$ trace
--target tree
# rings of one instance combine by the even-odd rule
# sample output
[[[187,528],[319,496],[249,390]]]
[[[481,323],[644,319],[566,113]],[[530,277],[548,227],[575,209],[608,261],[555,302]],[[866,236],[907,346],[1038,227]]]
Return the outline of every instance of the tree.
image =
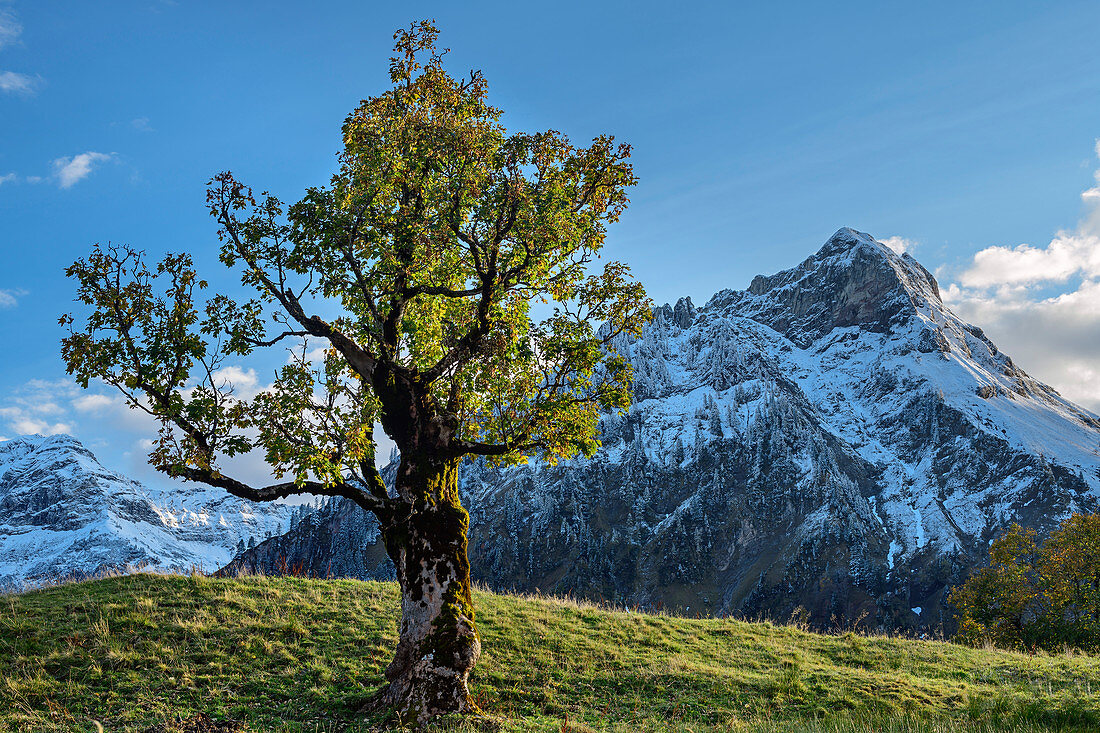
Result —
[[[948,600],[954,606],[958,625],[957,638],[965,643],[978,644],[988,642],[1007,647],[1056,649],[1066,645],[1089,650],[1100,649],[1100,514],[1087,515],[1074,513],[1040,544],[1033,529],[1026,530],[1015,524],[991,545],[991,565],[977,571],[960,586],[953,590]]]
[[[652,306],[622,263],[594,267],[609,225],[618,219],[628,203],[626,189],[635,183],[628,146],[603,135],[580,149],[559,132],[508,133],[500,123],[501,111],[487,104],[487,85],[480,71],[458,80],[445,71],[434,24],[424,21],[397,32],[389,70],[393,88],[363,101],[345,120],[338,170],[327,187],[311,188],[291,207],[266,193],[258,196],[227,172],[210,181],[207,206],[219,225],[220,257],[257,295],[243,302],[220,293],[200,302],[207,289],[186,253],[169,255],[154,267],[132,247],[98,246],[66,270],[77,282],[77,299],[91,310],[81,319],[64,315],[63,357],[83,387],[98,379],[122,390],[131,407],[149,412],[162,425],[149,461],[167,475],[217,486],[245,499],[267,501],[303,492],[348,498],[376,515],[401,587],[402,617],[398,647],[376,701],[418,721],[446,712],[475,712],[467,684],[481,648],[471,596],[466,534],[469,516],[459,501],[458,470],[463,457],[480,456],[502,464],[594,454],[599,411],[627,409],[633,372],[612,343],[621,334],[639,334]],[[268,389],[249,401],[235,395],[224,368],[255,351],[290,344],[293,356]],[[221,472],[219,459],[261,448],[280,483],[254,487]],[[374,426],[377,420],[401,452],[394,485],[387,486],[375,466]],[[310,343],[324,345],[323,357],[311,358]]]

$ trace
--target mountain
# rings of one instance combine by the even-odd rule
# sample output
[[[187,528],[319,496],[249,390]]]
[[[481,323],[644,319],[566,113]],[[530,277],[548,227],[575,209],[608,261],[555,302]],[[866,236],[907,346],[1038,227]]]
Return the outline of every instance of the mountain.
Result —
[[[288,574],[318,578],[396,579],[395,571],[382,543],[380,529],[372,515],[368,516],[353,502],[341,499],[331,499],[320,503],[316,509],[293,521],[289,531],[261,542],[236,557],[218,572],[219,576],[235,576],[243,571],[253,570],[272,575]],[[385,475],[392,478],[393,470],[387,470]]]
[[[818,625],[857,620],[884,628],[931,628],[944,623],[944,592],[985,559],[991,539],[1013,522],[1048,531],[1071,512],[1100,510],[1100,419],[1024,373],[983,334],[944,306],[935,278],[908,254],[899,255],[868,235],[845,228],[796,268],[754,279],[746,291],[723,290],[699,309],[687,298],[659,308],[640,338],[620,338],[615,345],[635,366],[635,403],[626,415],[606,415],[600,422],[603,446],[593,459],[499,469],[477,460],[464,465],[459,481],[471,517],[470,555],[476,578],[497,589],[540,589],[688,613],[786,616],[804,611]],[[311,545],[308,534],[339,512],[356,554],[339,562],[360,577],[378,576],[376,527],[367,515],[334,505],[288,536],[271,539],[236,563],[271,570],[270,558],[293,562],[330,553],[332,545]]]
[[[56,578],[93,575],[101,571],[140,566],[168,570],[215,569],[232,559],[238,542],[287,531],[292,508],[285,505],[254,505],[219,490],[182,486],[160,492],[103,467],[89,450],[70,435],[47,436],[28,436],[0,442],[0,590],[17,588]]]

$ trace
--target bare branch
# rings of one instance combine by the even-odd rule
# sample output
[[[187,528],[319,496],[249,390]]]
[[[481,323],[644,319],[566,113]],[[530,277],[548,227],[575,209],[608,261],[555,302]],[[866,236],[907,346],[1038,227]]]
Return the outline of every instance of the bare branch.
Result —
[[[299,330],[286,331],[268,340],[262,340],[256,339],[246,336],[240,336],[241,340],[255,347],[264,347],[271,346],[287,337],[304,337],[312,335],[309,331]]]
[[[332,497],[341,497],[351,500],[368,511],[385,513],[390,508],[388,501],[346,482],[332,485],[309,481],[303,482],[282,482],[263,487],[253,487],[211,469],[188,467],[173,469],[174,476],[224,489],[235,496],[252,501],[272,501],[303,493]]]
[[[516,452],[525,452],[534,450],[542,447],[542,443],[538,441],[532,441],[526,438],[519,438],[505,443],[493,444],[457,439],[452,440],[451,449],[452,454],[456,456],[467,455],[494,456],[501,456]]]

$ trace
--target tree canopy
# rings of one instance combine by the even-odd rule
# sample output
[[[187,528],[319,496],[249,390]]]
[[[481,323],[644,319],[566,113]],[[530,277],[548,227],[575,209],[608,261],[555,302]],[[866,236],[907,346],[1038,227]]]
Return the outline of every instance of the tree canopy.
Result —
[[[299,489],[331,494],[350,478],[369,486],[374,455],[373,424],[379,420],[403,452],[430,448],[442,456],[483,455],[505,462],[590,455],[598,445],[595,429],[598,411],[628,406],[631,371],[611,345],[615,335],[640,332],[651,305],[624,265],[615,261],[593,271],[607,228],[627,207],[626,189],[635,183],[628,147],[605,135],[578,149],[561,132],[507,133],[487,98],[487,84],[479,71],[460,81],[446,74],[431,22],[400,31],[389,70],[394,89],[363,101],[344,121],[339,169],[328,186],[311,188],[290,207],[268,194],[257,195],[227,172],[213,178],[206,201],[220,228],[222,263],[237,268],[256,296],[244,302],[220,294],[199,303],[205,289],[188,254],[168,255],[153,268],[136,249],[100,245],[66,271],[78,281],[78,300],[95,310],[80,329],[71,315],[61,319],[71,330],[62,347],[69,369],[85,387],[96,378],[113,385],[164,424],[151,460],[166,473],[239,489],[218,471],[217,458],[261,447],[277,474],[292,476],[295,485],[264,493],[241,491],[255,499]],[[250,402],[236,398],[220,370],[234,359],[290,339],[298,340],[295,356],[267,389]],[[428,436],[412,429],[407,403],[431,424]],[[313,361],[302,341],[323,342],[324,357]]]

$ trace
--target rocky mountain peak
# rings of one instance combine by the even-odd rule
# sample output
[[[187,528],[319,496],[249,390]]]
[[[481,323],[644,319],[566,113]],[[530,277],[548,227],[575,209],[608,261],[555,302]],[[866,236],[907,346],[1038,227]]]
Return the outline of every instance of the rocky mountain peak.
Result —
[[[36,434],[7,440],[0,441],[0,475],[8,464],[24,459],[32,455],[42,455],[53,452],[60,454],[74,453],[86,456],[92,455],[76,438],[66,434],[45,436]]]
[[[690,327],[696,316],[697,310],[690,297],[686,296],[678,299],[675,305],[665,304],[655,311],[654,316],[658,317],[683,329]]]
[[[826,242],[814,256],[818,258],[831,257],[847,257],[857,251],[874,256],[888,257],[892,250],[869,234],[847,227],[840,227]]]
[[[737,309],[770,326],[801,346],[806,346],[836,328],[855,326],[867,331],[885,333],[917,315],[922,310],[942,308],[939,289],[934,277],[912,257],[898,254],[868,234],[845,227],[837,231],[820,250],[796,267],[768,276],[757,275],[747,290],[748,299],[738,299]]]
[[[31,435],[0,442],[0,591],[60,577],[90,575],[103,570],[138,566],[182,570],[199,567],[213,570],[232,557],[239,542],[283,531],[289,526],[290,506],[273,504],[253,505],[216,489],[180,484],[162,489],[151,488],[103,466],[89,450],[71,435]]]

